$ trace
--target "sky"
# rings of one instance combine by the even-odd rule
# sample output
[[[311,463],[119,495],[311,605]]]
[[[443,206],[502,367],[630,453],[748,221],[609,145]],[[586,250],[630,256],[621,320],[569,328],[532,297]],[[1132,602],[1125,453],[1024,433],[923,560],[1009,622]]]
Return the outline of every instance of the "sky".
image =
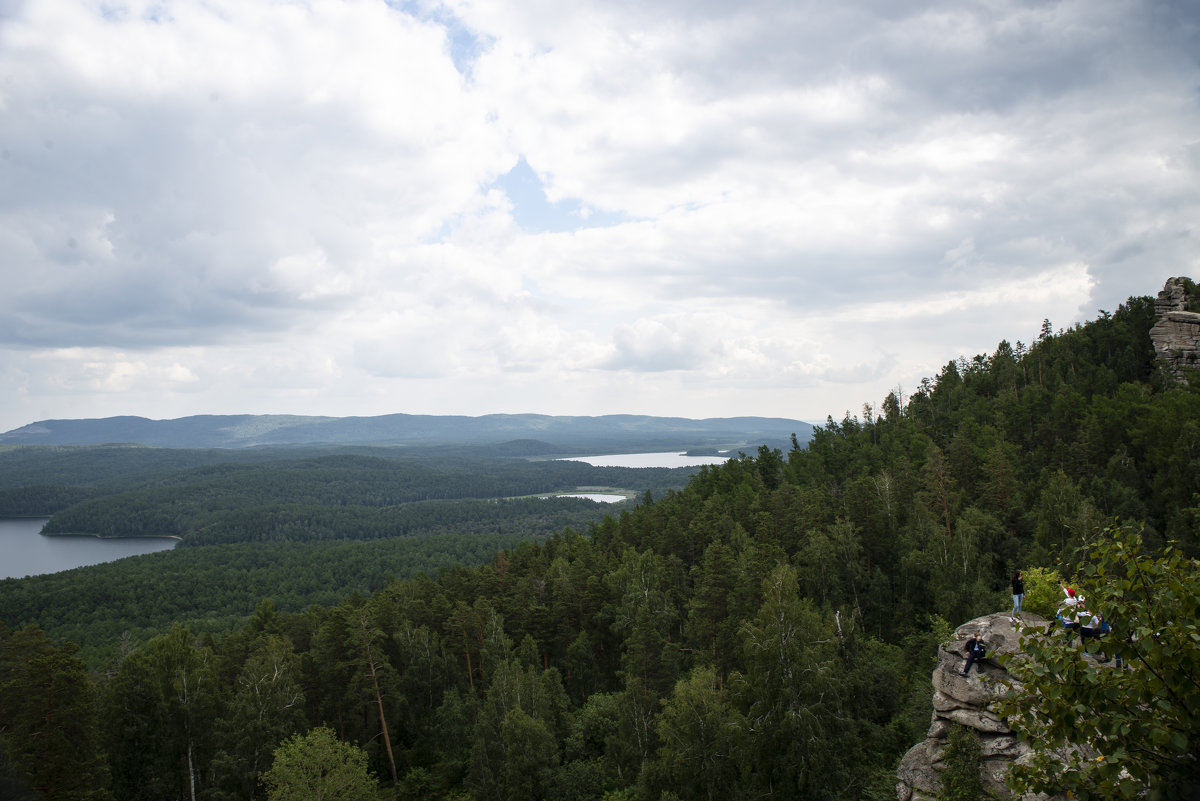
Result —
[[[831,2],[672,0],[185,0],[0,0],[0,432],[43,419],[139,415],[160,420],[194,414],[643,414],[686,417],[773,416],[820,422],[911,391],[953,359],[994,352],[1000,340],[1032,342],[1046,319],[1058,331],[1137,296],[1157,294],[1169,276],[1200,276],[1200,7],[1190,0],[846,0]]]

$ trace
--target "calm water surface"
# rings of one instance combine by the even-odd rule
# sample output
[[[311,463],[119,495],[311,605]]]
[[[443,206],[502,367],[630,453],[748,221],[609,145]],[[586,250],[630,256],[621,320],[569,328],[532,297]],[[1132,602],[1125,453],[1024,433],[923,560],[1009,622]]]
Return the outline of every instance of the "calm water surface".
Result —
[[[604,503],[616,503],[626,500],[626,496],[619,494],[595,493],[563,493],[554,497],[582,498]]]
[[[571,457],[563,460],[581,461],[594,466],[607,467],[666,467],[670,468],[722,464],[732,457],[726,456],[690,456],[677,452],[656,452],[651,453],[616,454],[608,455]]]
[[[81,566],[113,561],[121,558],[173,548],[177,540],[169,538],[145,538],[103,539],[87,536],[43,536],[39,533],[46,522],[46,518],[24,518],[20,519],[0,519],[0,579],[57,572]]]

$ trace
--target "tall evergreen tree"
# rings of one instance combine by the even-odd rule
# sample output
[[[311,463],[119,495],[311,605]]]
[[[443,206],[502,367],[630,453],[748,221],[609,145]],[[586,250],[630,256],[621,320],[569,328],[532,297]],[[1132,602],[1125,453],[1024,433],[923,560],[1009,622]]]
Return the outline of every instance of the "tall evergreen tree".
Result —
[[[12,784],[23,784],[35,798],[71,801],[103,801],[108,798],[109,775],[100,745],[95,688],[84,665],[76,655],[79,646],[69,643],[57,648],[37,626],[10,631],[0,623],[0,750],[7,754]]]

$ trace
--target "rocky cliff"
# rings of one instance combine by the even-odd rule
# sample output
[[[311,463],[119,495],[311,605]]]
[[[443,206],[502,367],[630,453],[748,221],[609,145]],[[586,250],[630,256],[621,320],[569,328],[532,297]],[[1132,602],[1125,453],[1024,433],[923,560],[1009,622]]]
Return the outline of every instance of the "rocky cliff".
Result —
[[[1150,333],[1157,356],[1180,383],[1187,384],[1189,372],[1193,381],[1199,378],[1192,371],[1200,367],[1200,314],[1189,310],[1189,304],[1200,303],[1200,298],[1190,295],[1188,290],[1196,287],[1190,279],[1173,277],[1169,279],[1155,301],[1155,311],[1158,318]]]
[[[1005,723],[993,710],[994,704],[1007,690],[1007,672],[995,661],[998,655],[1017,652],[1019,632],[1008,614],[993,614],[969,621],[956,630],[952,641],[939,647],[938,661],[932,677],[934,691],[932,720],[926,739],[908,751],[898,769],[898,796],[901,801],[933,801],[940,791],[939,775],[950,729],[956,723],[969,727],[979,734],[983,761],[981,776],[985,790],[1002,799],[1014,797],[1002,781],[1010,764],[1027,756],[1030,752],[1028,745],[1017,740]],[[973,667],[969,676],[961,676],[966,659],[966,642],[973,636],[982,637],[987,645],[987,659]],[[1025,625],[1045,625],[1045,621],[1036,615],[1025,614]]]

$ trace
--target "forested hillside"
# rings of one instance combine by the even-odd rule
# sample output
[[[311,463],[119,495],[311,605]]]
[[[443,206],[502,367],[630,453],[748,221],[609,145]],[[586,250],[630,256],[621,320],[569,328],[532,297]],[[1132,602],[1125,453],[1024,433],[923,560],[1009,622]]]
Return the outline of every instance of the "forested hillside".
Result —
[[[462,525],[465,518],[478,517],[480,504],[449,504],[444,501],[485,501],[574,490],[581,486],[623,488],[639,494],[682,485],[691,471],[661,468],[601,468],[574,461],[477,460],[335,455],[306,459],[291,459],[253,465],[220,464],[172,474],[143,483],[139,488],[88,499],[54,513],[44,533],[86,532],[107,536],[169,535],[182,537],[185,545],[267,540],[370,539],[459,526],[458,531],[475,530]],[[546,515],[549,504],[532,503],[488,508],[495,522],[516,515]]]
[[[582,462],[487,455],[488,449],[333,448],[238,450],[182,450],[123,446],[19,447],[0,448],[0,516],[51,516],[44,533],[85,533],[108,537],[178,536],[188,545],[271,540],[365,539],[441,530],[457,524],[463,533],[462,520],[480,516],[455,504],[430,502],[498,499],[569,491],[584,486],[616,487],[637,495],[681,487],[696,468],[643,468],[595,467]],[[492,518],[545,514],[545,504],[541,508],[504,506]]]
[[[15,447],[0,450],[0,510],[9,515],[51,515],[45,533],[88,533],[107,537],[176,536],[181,544],[172,551],[19,580],[0,580],[0,618],[13,625],[34,620],[53,637],[76,640],[90,664],[116,652],[122,632],[145,637],[168,630],[173,621],[186,622],[194,631],[227,632],[244,622],[263,597],[271,597],[281,611],[299,612],[314,604],[336,603],[353,592],[370,593],[389,581],[458,564],[476,565],[521,540],[538,540],[570,527],[581,530],[603,518],[610,504],[552,494],[599,487],[634,498],[682,487],[697,468],[595,467],[585,463],[491,455],[495,448],[404,448],[326,447],[238,450],[181,450],[132,446]],[[368,540],[360,547],[331,547],[340,542]]]
[[[54,787],[54,798],[264,798],[256,779],[284,738],[324,725],[365,752],[383,797],[462,799],[894,799],[895,763],[929,725],[931,658],[950,625],[1008,607],[1008,579],[1015,568],[1045,567],[1073,575],[1076,548],[1114,518],[1142,525],[1150,546],[1173,538],[1190,555],[1200,549],[1200,389],[1177,386],[1159,372],[1148,337],[1155,313],[1150,298],[1132,298],[1115,312],[1058,334],[1047,324],[1032,345],[1000,343],[994,352],[949,363],[905,397],[898,392],[818,429],[807,447],[768,449],[700,472],[685,485],[586,528],[508,547],[486,563],[393,582],[376,592],[298,613],[281,613],[267,600],[249,622],[228,636],[197,636],[183,626],[143,642],[131,642],[103,669],[89,674],[70,643],[52,643],[35,628],[2,633],[0,693],[11,774],[33,788]],[[70,741],[29,735],[49,730],[47,721],[70,721]],[[35,611],[18,619],[0,608],[10,628],[39,620]]]

